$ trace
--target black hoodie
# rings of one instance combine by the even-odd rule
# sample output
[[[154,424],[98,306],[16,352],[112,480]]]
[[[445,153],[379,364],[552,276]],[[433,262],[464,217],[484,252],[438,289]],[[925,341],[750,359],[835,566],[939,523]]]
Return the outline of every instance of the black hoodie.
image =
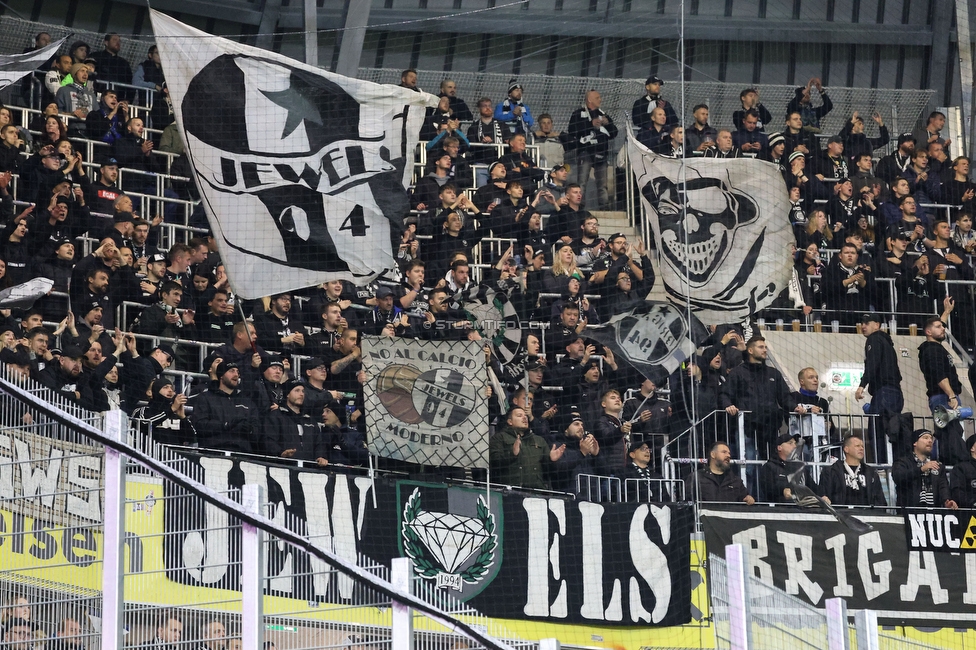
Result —
[[[897,354],[890,336],[886,331],[878,330],[867,337],[865,343],[865,369],[860,383],[860,387],[866,387],[871,395],[876,395],[879,389],[886,386],[900,389],[902,378],[899,368]]]

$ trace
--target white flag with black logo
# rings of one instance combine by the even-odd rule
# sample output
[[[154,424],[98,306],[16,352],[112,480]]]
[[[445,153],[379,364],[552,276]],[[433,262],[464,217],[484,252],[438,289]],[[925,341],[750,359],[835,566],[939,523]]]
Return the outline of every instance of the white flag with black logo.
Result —
[[[483,341],[434,341],[365,336],[362,343],[363,365],[367,378],[364,388],[368,450],[376,455],[425,465],[488,468],[488,406],[485,390],[487,379]]]
[[[31,73],[35,71],[55,55],[67,37],[65,37],[42,48],[21,54],[0,55],[0,89],[5,88]]]
[[[670,300],[682,305],[690,305],[704,323],[738,322],[770,304],[789,285],[793,263],[788,247],[794,238],[788,217],[790,204],[783,177],[775,164],[752,159],[677,159],[660,156],[650,151],[629,134],[628,152],[642,198],[660,253],[660,273]]]
[[[256,298],[342,278],[362,285],[394,265],[390,236],[391,221],[398,224],[408,209],[405,183],[409,180],[414,150],[427,105],[436,105],[437,97],[394,86],[377,84],[336,75],[274,53],[206,34],[154,10],[150,13],[174,111],[202,199],[234,291],[244,298]]]

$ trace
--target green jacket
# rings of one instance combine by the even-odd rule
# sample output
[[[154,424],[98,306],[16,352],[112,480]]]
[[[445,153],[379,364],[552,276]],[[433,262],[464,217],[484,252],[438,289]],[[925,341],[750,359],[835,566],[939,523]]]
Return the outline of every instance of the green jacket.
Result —
[[[550,489],[547,478],[550,463],[550,447],[544,439],[533,434],[531,429],[521,432],[522,443],[519,455],[515,456],[512,449],[520,431],[508,425],[500,430],[489,441],[489,457],[492,474],[491,482],[520,487],[542,489]]]

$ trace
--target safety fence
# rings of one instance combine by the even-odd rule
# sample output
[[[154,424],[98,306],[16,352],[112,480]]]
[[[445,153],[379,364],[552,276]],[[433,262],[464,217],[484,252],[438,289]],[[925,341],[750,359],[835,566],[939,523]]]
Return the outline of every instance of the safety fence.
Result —
[[[140,439],[122,412],[86,413],[6,366],[0,379],[0,521],[0,595],[5,603],[6,641],[72,637],[88,648],[110,649],[153,643],[185,649],[222,638],[226,647],[260,648],[265,641],[282,648],[358,647],[474,647],[479,648],[536,647],[527,641],[500,642],[494,637],[508,634],[475,611],[439,593],[437,599],[415,587],[409,563],[389,569],[355,553],[343,542],[352,529],[314,529],[280,511],[279,494],[272,501],[256,487],[209,489],[200,480],[203,467],[170,450]],[[350,477],[353,484],[371,479]]]

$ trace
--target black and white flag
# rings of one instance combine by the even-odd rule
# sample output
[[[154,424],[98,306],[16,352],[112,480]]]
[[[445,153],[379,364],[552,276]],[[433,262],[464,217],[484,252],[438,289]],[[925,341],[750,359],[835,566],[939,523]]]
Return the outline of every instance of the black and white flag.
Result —
[[[783,178],[776,165],[753,159],[678,159],[659,156],[628,135],[628,152],[648,217],[661,253],[659,277],[663,279],[669,298],[680,305],[690,305],[702,321],[708,323],[726,323],[740,321],[771,303],[790,282],[792,267],[789,244],[795,240],[788,218],[790,204]]]
[[[156,11],[150,12],[176,119],[213,230],[235,292],[248,300],[341,278],[362,285],[394,265],[390,236],[391,222],[398,223],[408,209],[406,186],[425,106],[436,105],[437,97],[390,85],[381,85],[336,75],[280,55],[206,34]]]
[[[485,389],[487,378],[482,341],[434,341],[363,336],[363,366],[367,376],[364,386],[368,447],[369,451],[379,456],[426,465],[487,468],[488,458],[488,407]]]
[[[0,91],[36,70],[55,55],[67,37],[65,37],[42,48],[21,54],[0,55]]]

